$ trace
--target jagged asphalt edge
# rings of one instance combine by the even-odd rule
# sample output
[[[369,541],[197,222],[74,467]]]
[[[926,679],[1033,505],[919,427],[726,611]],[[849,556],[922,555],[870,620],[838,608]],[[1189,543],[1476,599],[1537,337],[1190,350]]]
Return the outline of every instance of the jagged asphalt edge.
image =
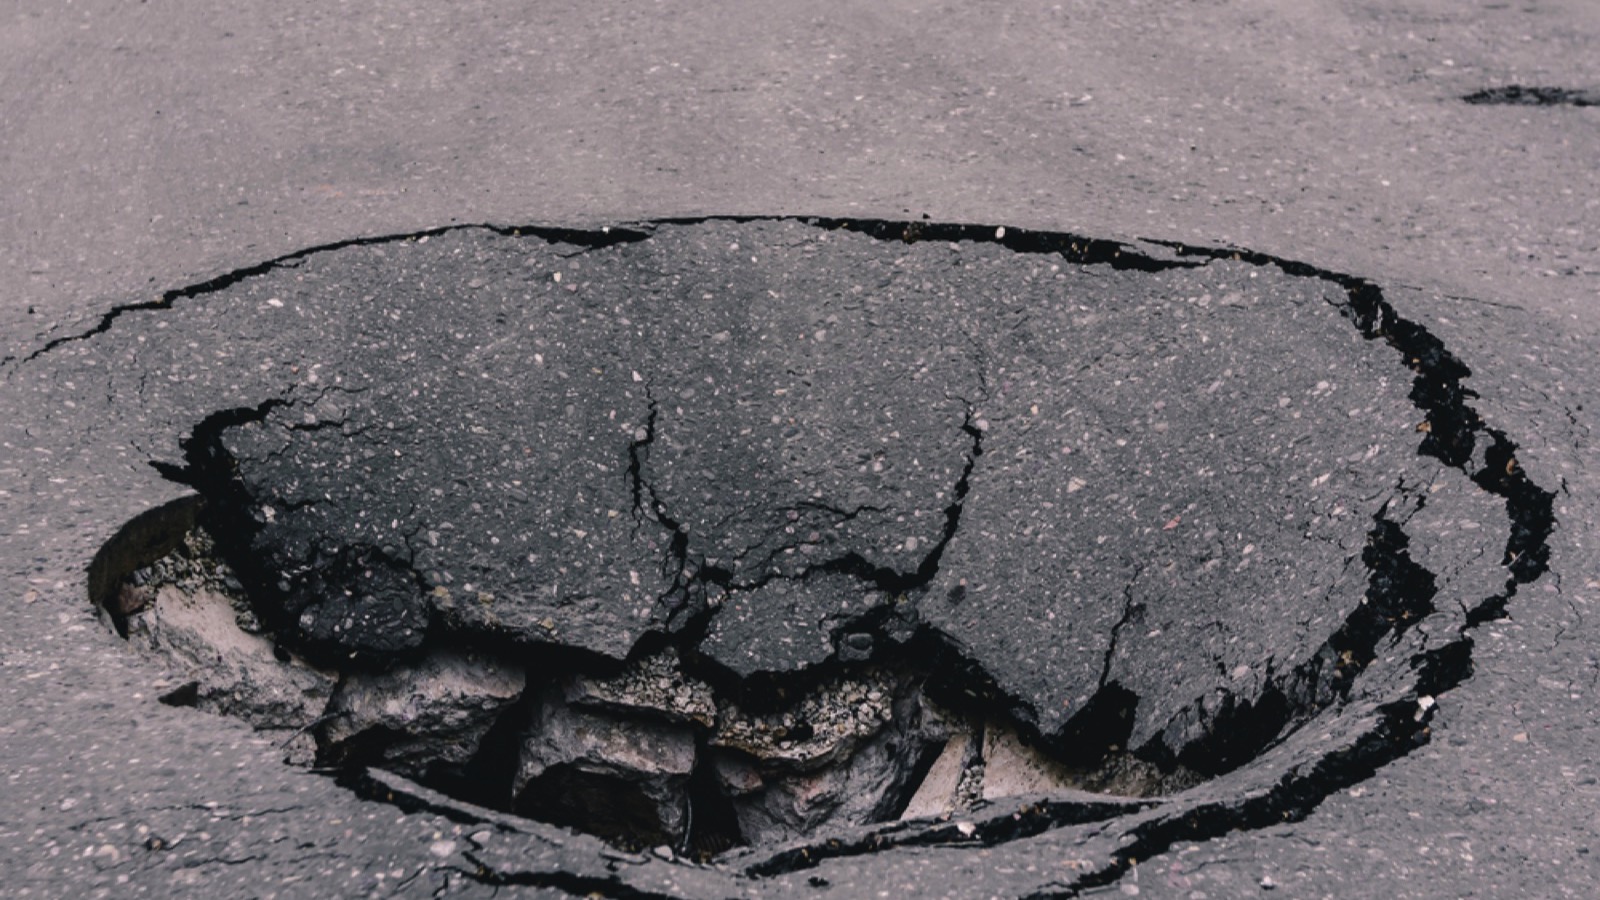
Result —
[[[307,248],[162,294],[157,300],[114,306],[91,329],[53,339],[21,360],[28,363],[61,346],[107,332],[124,313],[172,308],[177,301],[223,290],[239,282],[325,251],[427,237],[459,230],[485,230],[508,236],[530,236],[592,248],[647,239],[655,226],[717,222],[797,221],[824,229],[856,231],[880,239],[992,242],[1021,253],[1054,253],[1073,263],[1154,272],[1228,259],[1329,282],[1343,289],[1350,301],[1339,307],[1367,339],[1384,339],[1416,373],[1411,399],[1431,426],[1418,451],[1459,470],[1482,489],[1503,499],[1511,528],[1503,561],[1510,571],[1504,590],[1473,606],[1456,640],[1412,659],[1421,690],[1437,695],[1470,676],[1471,629],[1500,616],[1520,585],[1539,579],[1548,568],[1548,537],[1554,530],[1553,493],[1538,487],[1515,462],[1516,444],[1501,430],[1487,425],[1465,399],[1477,396],[1459,383],[1471,373],[1425,327],[1399,316],[1377,285],[1363,278],[1253,251],[1153,239],[1134,244],[1062,233],[965,224],[790,216],[708,216],[650,220],[593,232],[554,227],[460,224],[401,234],[351,239]],[[1381,720],[1352,747],[1321,759],[1309,772],[1287,777],[1268,794],[1234,806],[1223,800],[1190,810],[1181,818],[1149,820],[1130,832],[1133,838],[1111,865],[1034,896],[1074,896],[1086,889],[1117,881],[1136,858],[1148,859],[1179,841],[1203,839],[1232,830],[1303,818],[1332,792],[1359,781],[1427,739],[1426,717],[1417,718],[1415,703],[1396,703],[1380,708]],[[1482,439],[1487,441],[1480,463],[1472,454]],[[789,866],[778,865],[761,873],[776,874]],[[1159,259],[1151,250],[1171,252],[1171,258]]]
[[[1419,693],[1436,696],[1462,683],[1471,673],[1472,631],[1481,623],[1500,618],[1520,586],[1538,580],[1548,569],[1549,537],[1554,531],[1553,493],[1538,486],[1515,461],[1516,444],[1500,429],[1488,425],[1466,399],[1478,396],[1460,383],[1472,373],[1426,328],[1399,315],[1375,282],[1265,253],[1152,240],[1184,257],[1231,260],[1278,269],[1291,276],[1319,278],[1343,288],[1350,300],[1342,309],[1367,340],[1383,339],[1416,374],[1411,397],[1429,427],[1418,451],[1458,470],[1481,489],[1503,499],[1510,528],[1502,563],[1509,571],[1503,590],[1470,607],[1455,640],[1413,657]],[[1264,795],[1241,802],[1213,801],[1174,817],[1144,822],[1132,829],[1109,866],[1027,896],[1031,899],[1078,897],[1083,891],[1116,882],[1139,860],[1159,855],[1179,842],[1202,840],[1226,833],[1305,819],[1328,795],[1359,782],[1427,740],[1431,709],[1419,716],[1416,704],[1402,700],[1379,707],[1379,721],[1350,746],[1322,757],[1308,771],[1289,773]],[[1480,441],[1486,439],[1481,461],[1474,457]]]

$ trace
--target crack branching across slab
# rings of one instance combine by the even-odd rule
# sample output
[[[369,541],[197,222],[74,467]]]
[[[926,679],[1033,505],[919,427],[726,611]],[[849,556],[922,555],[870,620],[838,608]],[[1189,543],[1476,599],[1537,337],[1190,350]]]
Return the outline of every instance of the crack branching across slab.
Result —
[[[628,447],[629,463],[627,471],[631,491],[636,529],[646,521],[653,522],[668,532],[669,538],[662,555],[661,575],[669,580],[669,586],[656,601],[667,604],[676,612],[686,605],[695,579],[704,580],[704,566],[693,564],[689,558],[687,529],[672,516],[652,485],[645,479],[643,470],[648,460],[649,450],[656,439],[659,413],[659,405],[647,383],[644,388],[649,408],[642,436],[636,436]]]
[[[1503,559],[1510,573],[1503,590],[1473,607],[1457,639],[1413,657],[1418,696],[1432,696],[1454,687],[1471,674],[1471,628],[1501,615],[1520,585],[1536,580],[1548,570],[1548,538],[1554,531],[1553,493],[1538,486],[1515,461],[1516,444],[1501,430],[1487,425],[1467,400],[1477,395],[1461,384],[1471,371],[1424,327],[1399,315],[1377,285],[1366,279],[1256,252],[1150,239],[1149,244],[1171,249],[1182,262],[1143,258],[1123,244],[1113,257],[1124,267],[1145,271],[1192,265],[1187,258],[1230,260],[1277,268],[1290,276],[1320,279],[1342,287],[1348,301],[1339,307],[1368,340],[1384,340],[1415,374],[1410,399],[1424,416],[1419,452],[1461,472],[1486,491],[1503,499],[1510,526]],[[1323,757],[1310,769],[1288,774],[1272,792],[1241,802],[1220,801],[1176,818],[1155,820],[1134,830],[1132,842],[1112,864],[1037,896],[1068,896],[1119,880],[1135,860],[1160,854],[1179,841],[1202,840],[1234,830],[1302,819],[1330,793],[1363,780],[1378,768],[1428,740],[1431,711],[1407,700],[1379,708],[1377,724],[1350,747]],[[1388,506],[1378,512],[1363,556],[1379,601],[1358,608],[1329,642],[1346,645],[1337,652],[1333,696],[1344,697],[1355,675],[1372,658],[1358,659],[1358,650],[1370,650],[1384,634],[1397,633],[1431,610],[1433,574],[1409,559],[1404,532],[1386,516]],[[1233,724],[1266,737],[1250,741],[1256,754],[1276,740],[1283,730],[1284,711],[1262,702]],[[1039,246],[1052,253],[1050,241],[1037,241],[1027,233],[995,229],[993,239],[1023,252]],[[984,240],[989,230],[973,226],[947,226],[939,238]],[[831,227],[854,228],[883,237],[896,236],[894,223],[836,223]],[[1298,680],[1327,678],[1323,673],[1297,672]],[[914,239],[919,232],[908,226],[900,231],[901,239]],[[1321,667],[1321,653],[1300,668]],[[1245,760],[1227,759],[1224,771]],[[1065,256],[1083,252],[1073,244]],[[1332,697],[1315,706],[1332,705]]]
[[[429,585],[412,564],[413,553],[407,540],[405,549],[352,542],[331,548],[318,541],[300,573],[273,572],[252,545],[267,523],[257,511],[257,501],[237,472],[237,463],[223,441],[226,434],[235,428],[266,423],[276,411],[314,404],[340,388],[327,387],[306,398],[297,398],[292,389],[287,395],[265,399],[254,406],[225,409],[208,414],[178,443],[184,459],[183,465],[153,460],[150,464],[168,480],[193,488],[205,501],[196,518],[202,523],[225,517],[229,527],[210,529],[221,553],[245,583],[257,587],[248,593],[265,596],[274,594],[264,586],[279,584],[278,595],[293,581],[305,596],[315,595],[318,585],[337,584],[359,572],[370,582],[375,574],[402,583],[420,599],[428,595]],[[300,634],[302,645],[292,649],[330,662],[341,657],[362,665],[385,665],[389,654],[416,655],[434,638],[434,615],[418,602],[400,612],[389,628],[378,632],[386,636],[381,644],[347,653],[343,648],[319,647],[310,629],[293,625],[306,603],[256,604],[252,607],[268,630],[276,635]],[[317,431],[323,424],[284,422],[283,427],[290,431]],[[287,511],[325,502],[314,497],[278,506]],[[126,632],[126,622],[113,609],[111,617],[120,634]]]
[[[1548,538],[1554,529],[1553,494],[1537,486],[1515,462],[1516,445],[1501,430],[1487,425],[1467,401],[1477,395],[1462,384],[1472,371],[1424,327],[1401,316],[1371,280],[1267,254],[1224,247],[1203,247],[1160,239],[1141,239],[1139,246],[1167,251],[1171,255],[1159,259],[1132,244],[1045,232],[981,225],[816,218],[803,220],[820,228],[859,232],[879,239],[912,242],[929,240],[995,243],[1017,252],[1056,255],[1078,264],[1105,264],[1146,273],[1201,266],[1213,260],[1230,260],[1334,284],[1347,298],[1337,309],[1369,340],[1381,340],[1396,351],[1414,375],[1410,399],[1422,414],[1420,452],[1464,473],[1483,489],[1504,499],[1511,527],[1503,559],[1510,572],[1505,590],[1478,603],[1469,614],[1468,626],[1499,616],[1519,585],[1536,579],[1548,569]],[[1334,691],[1308,710],[1315,713],[1346,693],[1351,682],[1372,658],[1376,641],[1394,628],[1376,606],[1358,608],[1330,641],[1339,672],[1333,678]],[[1396,567],[1413,569],[1411,583],[1431,585],[1433,576],[1410,561],[1399,526],[1383,523],[1380,510],[1363,557],[1380,597],[1394,593],[1379,581],[1389,581]],[[1235,725],[1254,735],[1255,753],[1265,748],[1291,719],[1302,718],[1270,699],[1233,715]],[[1318,653],[1270,690],[1306,699],[1306,688],[1327,679],[1325,654]],[[1245,760],[1230,755],[1205,769],[1220,774]],[[1420,607],[1406,613],[1414,619],[1425,613]],[[1431,593],[1423,605],[1431,612]]]
[[[974,469],[984,451],[984,433],[976,424],[977,408],[969,403],[960,429],[969,441],[961,471],[951,489],[940,535],[912,570],[877,565],[860,553],[853,550],[790,573],[768,571],[756,578],[740,579],[727,567],[711,564],[691,550],[687,534],[643,474],[649,450],[656,437],[657,405],[647,388],[649,411],[646,423],[629,447],[628,475],[636,525],[652,521],[669,532],[669,544],[663,554],[663,573],[670,577],[670,586],[657,601],[668,609],[667,638],[680,652],[688,673],[746,695],[745,700],[757,700],[748,691],[768,679],[739,677],[695,651],[721,606],[708,602],[712,591],[727,595],[756,590],[781,580],[802,581],[826,575],[845,575],[858,581],[864,589],[900,599],[924,590],[938,574],[944,551],[958,532]],[[834,644],[846,633],[870,634],[876,646],[890,646],[889,624],[899,605],[893,602],[839,618],[830,625]],[[839,674],[846,666],[834,656],[803,671],[770,676],[781,680],[786,694]],[[631,656],[656,650],[662,636],[648,633]],[[830,510],[847,522],[872,506]]]
[[[1105,689],[1108,680],[1122,630],[1133,616],[1138,605],[1134,599],[1134,587],[1143,571],[1143,566],[1137,566],[1123,590],[1123,608],[1121,616],[1111,629],[1096,689]]]
[[[939,538],[923,557],[916,568],[908,571],[875,565],[860,553],[852,552],[807,566],[796,576],[768,575],[749,582],[734,582],[729,585],[739,589],[758,588],[778,578],[791,577],[802,579],[825,573],[848,575],[870,585],[877,590],[891,595],[904,594],[925,588],[937,574],[945,550],[959,528],[963,507],[969,491],[972,472],[983,452],[984,432],[974,423],[975,408],[969,405],[961,429],[970,441],[961,473],[952,488],[951,501],[944,509],[945,521]]]

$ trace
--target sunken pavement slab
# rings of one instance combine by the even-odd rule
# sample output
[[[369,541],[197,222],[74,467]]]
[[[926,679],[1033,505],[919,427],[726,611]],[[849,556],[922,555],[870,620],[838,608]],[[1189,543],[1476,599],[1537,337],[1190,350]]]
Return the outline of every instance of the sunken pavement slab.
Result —
[[[90,590],[111,623],[174,673],[168,700],[233,714],[285,734],[295,758],[337,768],[372,794],[491,823],[536,844],[563,825],[602,836],[622,855],[653,849],[623,881],[664,866],[700,866],[728,890],[870,852],[890,871],[896,846],[959,854],[968,844],[1019,857],[1069,843],[1082,863],[1060,891],[1111,881],[1134,859],[1179,841],[1302,815],[1327,794],[1427,740],[1433,697],[1470,673],[1471,631],[1544,569],[1551,497],[1520,472],[1512,440],[1478,421],[1462,363],[1363,280],[1247,253],[923,223],[703,219],[590,232],[463,228],[315,250],[111,315],[94,334],[54,347],[65,391],[93,384],[128,413],[129,444],[195,496],[131,522],[97,559]],[[484,880],[541,885],[541,856],[499,839],[476,849],[472,869]]]

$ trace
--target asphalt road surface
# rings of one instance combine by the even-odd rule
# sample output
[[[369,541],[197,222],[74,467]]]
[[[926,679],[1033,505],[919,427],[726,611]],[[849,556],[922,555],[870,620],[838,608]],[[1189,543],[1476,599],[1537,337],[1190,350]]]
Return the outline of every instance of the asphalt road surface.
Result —
[[[104,2],[13,5],[0,25],[0,697],[0,893],[9,896],[1027,896],[1590,897],[1600,893],[1596,473],[1600,280],[1600,8],[1587,3],[1258,2],[994,4],[314,4],[198,10]],[[619,784],[648,801],[597,817]],[[209,537],[154,566],[197,520]],[[394,714],[396,696],[451,700]],[[624,765],[630,744],[663,748]]]

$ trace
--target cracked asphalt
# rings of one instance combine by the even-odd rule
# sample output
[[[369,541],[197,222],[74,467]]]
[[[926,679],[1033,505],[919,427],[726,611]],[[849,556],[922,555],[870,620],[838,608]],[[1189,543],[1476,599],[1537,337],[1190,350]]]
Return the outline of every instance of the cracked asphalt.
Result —
[[[718,4],[527,11],[498,3],[222,11],[209,17],[107,3],[24,6],[6,13],[0,231],[0,505],[4,594],[0,875],[14,896],[561,896],[1068,896],[1110,892],[1162,896],[1593,896],[1596,892],[1595,598],[1600,592],[1592,438],[1600,258],[1592,173],[1600,116],[1585,104],[1466,103],[1473,92],[1512,84],[1594,95],[1600,18],[1588,4],[1339,3],[1259,3],[721,8]],[[562,473],[536,501],[577,511],[592,483],[601,520],[531,552],[590,567],[551,603],[597,607],[572,634],[548,635],[552,606],[414,606],[360,638],[304,624],[302,648],[330,655],[403,651],[438,618],[614,658],[697,601],[687,583],[758,592],[806,572],[804,531],[839,531],[847,583],[924,591],[917,622],[982,673],[1016,718],[1047,735],[1072,733],[1063,681],[1138,695],[1129,741],[1214,770],[1210,781],[1145,807],[1061,797],[994,806],[964,822],[867,826],[830,844],[737,850],[716,868],[672,864],[374,777],[352,786],[282,764],[284,736],[155,700],[173,686],[91,614],[89,561],[126,521],[189,491],[171,478],[209,414],[214,438],[245,464],[238,477],[285,492],[283,532],[255,549],[290,554],[299,524],[342,486],[393,523],[416,510],[406,483],[506,464],[504,426],[542,404],[573,424],[534,465]],[[661,276],[750,281],[730,243],[772,241],[773,292],[821,293],[793,246],[821,233],[857,256],[838,268],[869,272],[874,253],[961,255],[979,268],[886,322],[775,303],[758,326],[800,337],[768,352],[715,323],[736,305],[693,307],[633,336],[577,298],[622,279],[607,253]],[[810,369],[810,394],[791,401],[815,439],[783,458],[688,436],[769,428],[772,412],[684,395],[710,376],[771,396],[770,372]],[[731,603],[709,619],[707,664],[743,678],[818,664],[834,648],[785,644]],[[1331,712],[1272,741],[1217,742],[1234,713],[1195,700],[1208,686],[1171,667],[1198,649],[1220,685]],[[985,289],[1034,259],[1026,235],[1087,235],[1072,295],[1105,317],[1050,313],[1042,294]],[[914,462],[856,483],[834,464],[863,397],[897,413]],[[402,541],[417,572],[505,571],[475,544],[418,517]],[[1070,501],[1087,510],[1074,535],[1135,514],[1154,534],[1097,555],[1036,553]],[[552,302],[519,326],[564,347],[530,370],[499,272],[527,272],[530,241]],[[1164,470],[1202,423],[1241,466],[1216,486]],[[387,434],[421,458],[352,484],[341,447]],[[1341,516],[1238,483],[1291,472],[1299,483],[1362,501]],[[1052,622],[1025,601],[1087,573],[1097,611]],[[1242,586],[1309,610],[1296,622],[1192,600]],[[1244,582],[1207,574],[1204,555],[1257,523]],[[451,284],[452,315],[407,314],[397,273],[409,284]],[[839,616],[826,592],[775,598],[804,630]],[[1107,447],[1050,433],[1075,399]],[[562,399],[555,373],[580,363],[604,376]],[[1160,405],[1216,382],[1215,402],[1175,413]],[[1218,301],[1181,319],[1155,301],[1208,294]],[[1202,563],[1199,574],[1167,583],[1160,552]],[[1389,648],[1355,675],[1330,662],[1361,648]],[[701,222],[714,216],[828,217],[828,229],[798,221]],[[921,221],[982,227],[903,240]],[[797,471],[827,485],[821,499],[792,492]],[[1060,392],[1061,373],[1087,368],[1086,391]],[[1337,409],[1322,397],[1360,386],[1359,405]],[[331,531],[382,552],[345,521]],[[839,224],[900,223],[875,236]],[[1241,313],[1229,292],[1272,309]],[[637,604],[600,604],[638,587]],[[959,526],[945,508],[960,483]]]

